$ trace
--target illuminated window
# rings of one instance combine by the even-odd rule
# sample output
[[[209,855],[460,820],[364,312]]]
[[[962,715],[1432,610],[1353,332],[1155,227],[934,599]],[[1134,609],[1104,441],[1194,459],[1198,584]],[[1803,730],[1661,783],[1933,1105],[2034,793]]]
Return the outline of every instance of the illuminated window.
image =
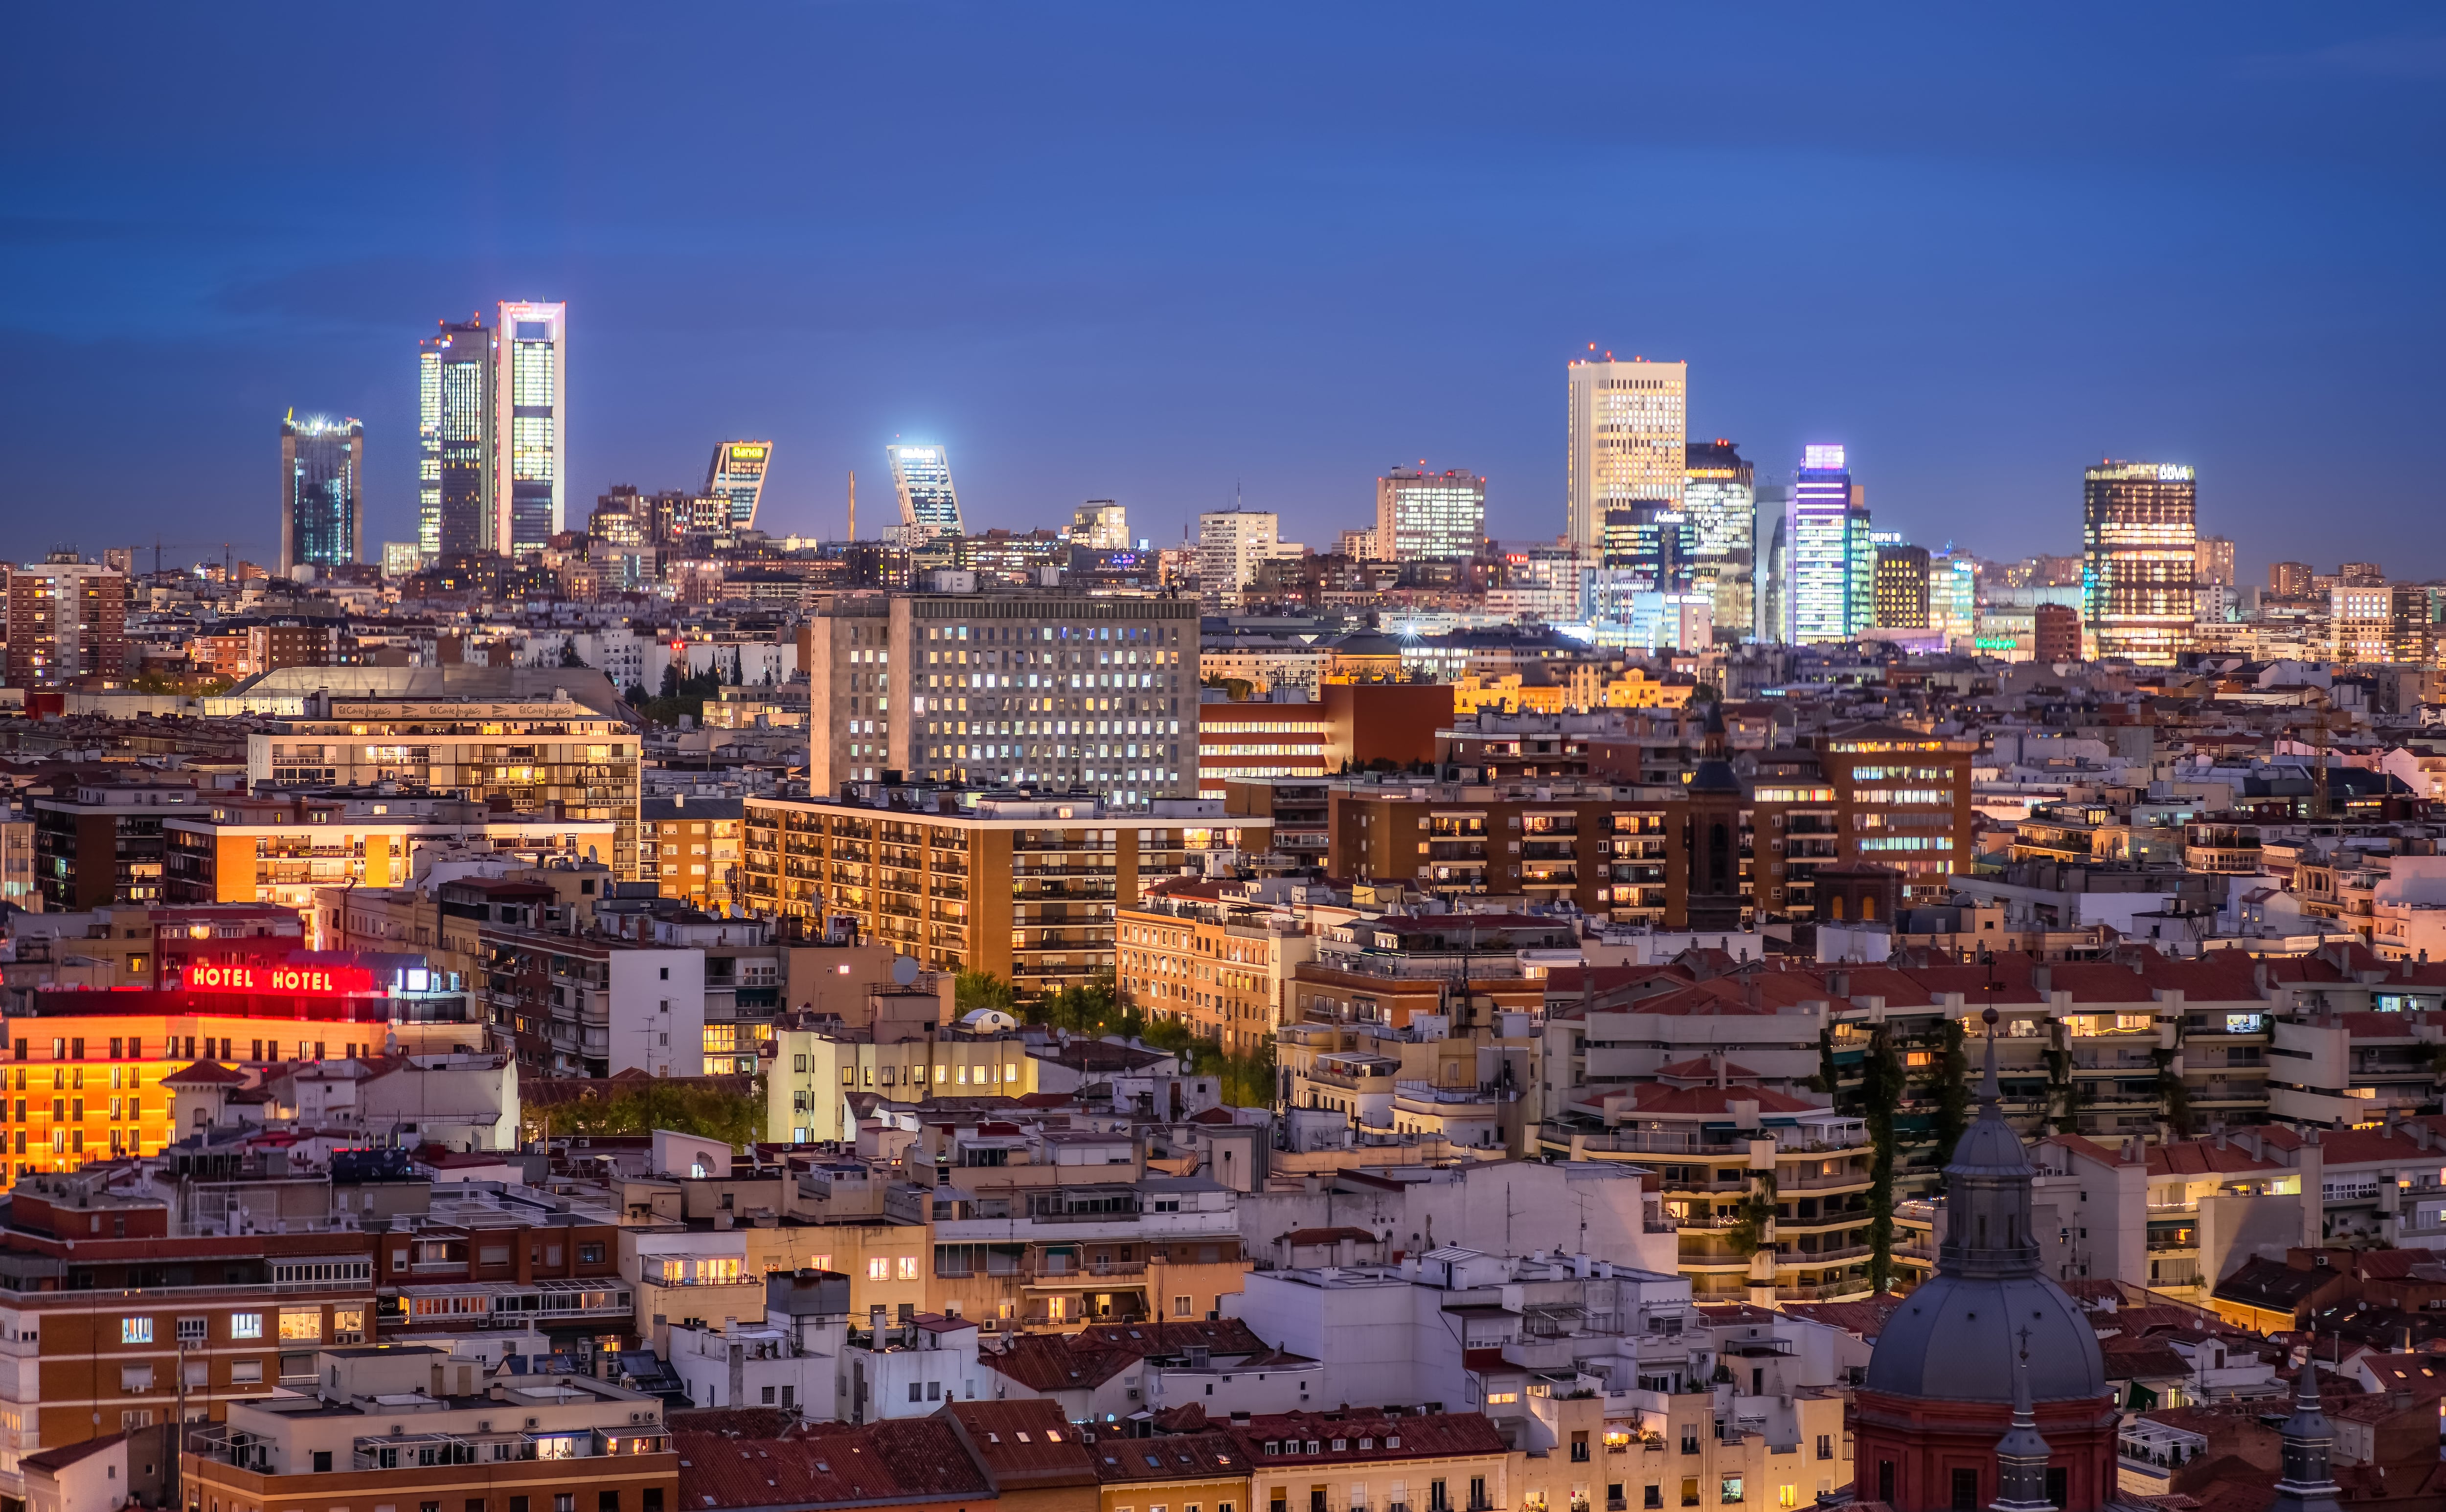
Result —
[[[153,1342],[153,1319],[149,1316],[136,1317],[122,1317],[121,1327],[122,1344],[149,1344]]]
[[[263,1315],[258,1313],[238,1313],[231,1314],[230,1335],[232,1339],[259,1339],[263,1337]]]

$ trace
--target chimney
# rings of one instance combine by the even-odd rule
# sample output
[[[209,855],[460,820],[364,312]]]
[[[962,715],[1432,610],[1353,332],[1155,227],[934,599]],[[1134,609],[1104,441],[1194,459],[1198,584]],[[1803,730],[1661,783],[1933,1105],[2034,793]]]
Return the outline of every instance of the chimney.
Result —
[[[2301,1244],[2306,1248],[2316,1248],[2324,1244],[2324,1153],[2318,1126],[2311,1125],[2305,1129],[2304,1142],[2298,1154],[2301,1194]]]

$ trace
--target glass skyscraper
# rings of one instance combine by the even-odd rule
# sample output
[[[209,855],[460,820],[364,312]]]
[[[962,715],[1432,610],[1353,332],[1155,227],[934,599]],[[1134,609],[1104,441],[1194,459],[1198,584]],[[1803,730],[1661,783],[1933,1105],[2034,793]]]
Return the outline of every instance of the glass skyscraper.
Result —
[[[493,331],[477,315],[462,323],[444,322],[420,344],[420,480],[419,553],[427,560],[481,555],[495,549],[494,444],[495,429]]]
[[[728,521],[734,531],[754,528],[773,444],[765,441],[729,441],[718,445],[711,461],[705,495],[723,499],[728,501]]]
[[[363,425],[358,420],[315,416],[300,420],[292,409],[284,419],[281,431],[282,488],[278,576],[289,577],[299,564],[325,567],[360,560],[362,554],[362,505]]]
[[[1753,467],[1728,440],[1686,444],[1684,505],[1692,559],[1693,590],[1710,595],[1715,624],[1746,633],[1754,619],[1753,598],[1756,505]]]
[[[542,549],[564,527],[566,463],[566,303],[501,302],[499,306],[496,390],[494,550],[512,556]]]
[[[895,485],[904,530],[919,540],[940,536],[967,534],[944,448],[939,446],[893,444],[887,448]]]
[[[1853,487],[1843,445],[1808,445],[1787,498],[1788,639],[1795,643],[1837,642],[1850,638],[1853,629]]]

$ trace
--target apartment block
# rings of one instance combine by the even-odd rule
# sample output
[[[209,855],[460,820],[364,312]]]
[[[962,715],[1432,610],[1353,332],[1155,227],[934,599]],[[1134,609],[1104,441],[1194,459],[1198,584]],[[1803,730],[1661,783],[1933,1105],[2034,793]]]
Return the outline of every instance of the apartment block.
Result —
[[[223,1413],[235,1403],[312,1385],[317,1350],[369,1341],[374,1300],[367,1236],[355,1232],[224,1234],[200,1230],[196,1219],[204,1199],[228,1197],[239,1182],[193,1181],[183,1197],[176,1180],[131,1181],[122,1167],[111,1181],[97,1173],[20,1178],[0,1241],[15,1279],[0,1295],[0,1332],[14,1362],[0,1381],[0,1494],[22,1495],[19,1464],[27,1454],[177,1420],[182,1405],[190,1414]]]
[[[198,812],[207,796],[188,782],[123,781],[106,784],[81,784],[67,793],[32,801],[36,871],[47,910],[80,911],[112,904],[162,902],[169,900],[167,820],[170,815]]]
[[[168,895],[177,903],[257,901],[310,910],[318,887],[394,887],[409,882],[420,851],[476,852],[535,865],[611,856],[618,828],[611,819],[571,820],[550,811],[525,813],[447,793],[377,788],[308,790],[255,796],[216,792],[199,796],[198,809],[162,822]]]
[[[1156,1020],[1185,1023],[1195,1033],[1236,1053],[1249,1053],[1272,1041],[1275,1026],[1285,1022],[1293,1006],[1289,984],[1295,968],[1313,954],[1313,940],[1293,915],[1276,908],[1226,899],[1222,884],[1181,879],[1153,882],[1117,911],[1117,973],[1119,985]]]
[[[744,888],[741,843],[742,803],[740,799],[676,796],[645,800],[641,807],[638,880],[654,884],[660,897],[685,899],[700,908],[723,909],[741,901]]]
[[[268,728],[247,736],[247,779],[250,785],[371,787],[386,782],[412,790],[451,792],[476,802],[502,801],[510,813],[612,822],[614,836],[606,860],[621,880],[636,878],[640,794],[640,742],[608,680],[593,669],[400,668],[350,668],[343,677],[308,667],[269,672],[206,703],[207,713],[271,715]]]
[[[226,1420],[193,1432],[179,1461],[183,1486],[200,1504],[291,1507],[333,1512],[379,1493],[432,1504],[574,1507],[580,1479],[593,1512],[668,1512],[677,1505],[679,1463],[662,1421],[663,1403],[652,1395],[580,1373],[488,1376],[482,1360],[428,1345],[402,1343],[314,1351],[300,1394],[233,1404]]]
[[[838,801],[746,800],[743,821],[748,907],[820,934],[837,917],[857,933],[889,941],[931,970],[987,970],[1015,982],[1025,993],[1078,982],[1113,968],[1115,908],[1138,895],[1142,878],[1177,874],[1189,864],[1192,844],[1263,848],[1264,820],[1224,820],[1220,804],[1167,800],[1141,811],[1111,811],[1096,800],[999,795],[931,786],[851,784]]]
[[[126,574],[82,561],[73,552],[53,554],[43,562],[6,571],[7,681],[12,687],[32,688],[54,685],[87,676],[116,677],[126,671]]]
[[[844,783],[913,779],[996,788],[1091,792],[1111,808],[1135,808],[1195,793],[1197,743],[1196,605],[1186,599],[987,592],[983,594],[839,594],[818,604],[801,629],[800,660],[811,679],[809,786],[837,793]]]

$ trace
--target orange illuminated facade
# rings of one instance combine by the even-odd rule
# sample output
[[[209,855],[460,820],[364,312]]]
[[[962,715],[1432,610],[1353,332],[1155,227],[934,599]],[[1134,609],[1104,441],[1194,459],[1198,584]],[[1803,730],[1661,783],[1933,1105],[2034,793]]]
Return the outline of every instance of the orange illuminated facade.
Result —
[[[176,1096],[163,1080],[199,1061],[243,1068],[379,1054],[394,1042],[401,1051],[423,1054],[486,1048],[486,1030],[463,992],[395,993],[346,991],[344,984],[371,976],[363,967],[297,967],[195,961],[185,966],[188,976],[292,978],[299,984],[290,991],[123,990],[36,992],[29,1009],[0,1021],[6,1054],[0,1061],[0,1137],[9,1176],[74,1170],[93,1161],[156,1153],[177,1139]]]

